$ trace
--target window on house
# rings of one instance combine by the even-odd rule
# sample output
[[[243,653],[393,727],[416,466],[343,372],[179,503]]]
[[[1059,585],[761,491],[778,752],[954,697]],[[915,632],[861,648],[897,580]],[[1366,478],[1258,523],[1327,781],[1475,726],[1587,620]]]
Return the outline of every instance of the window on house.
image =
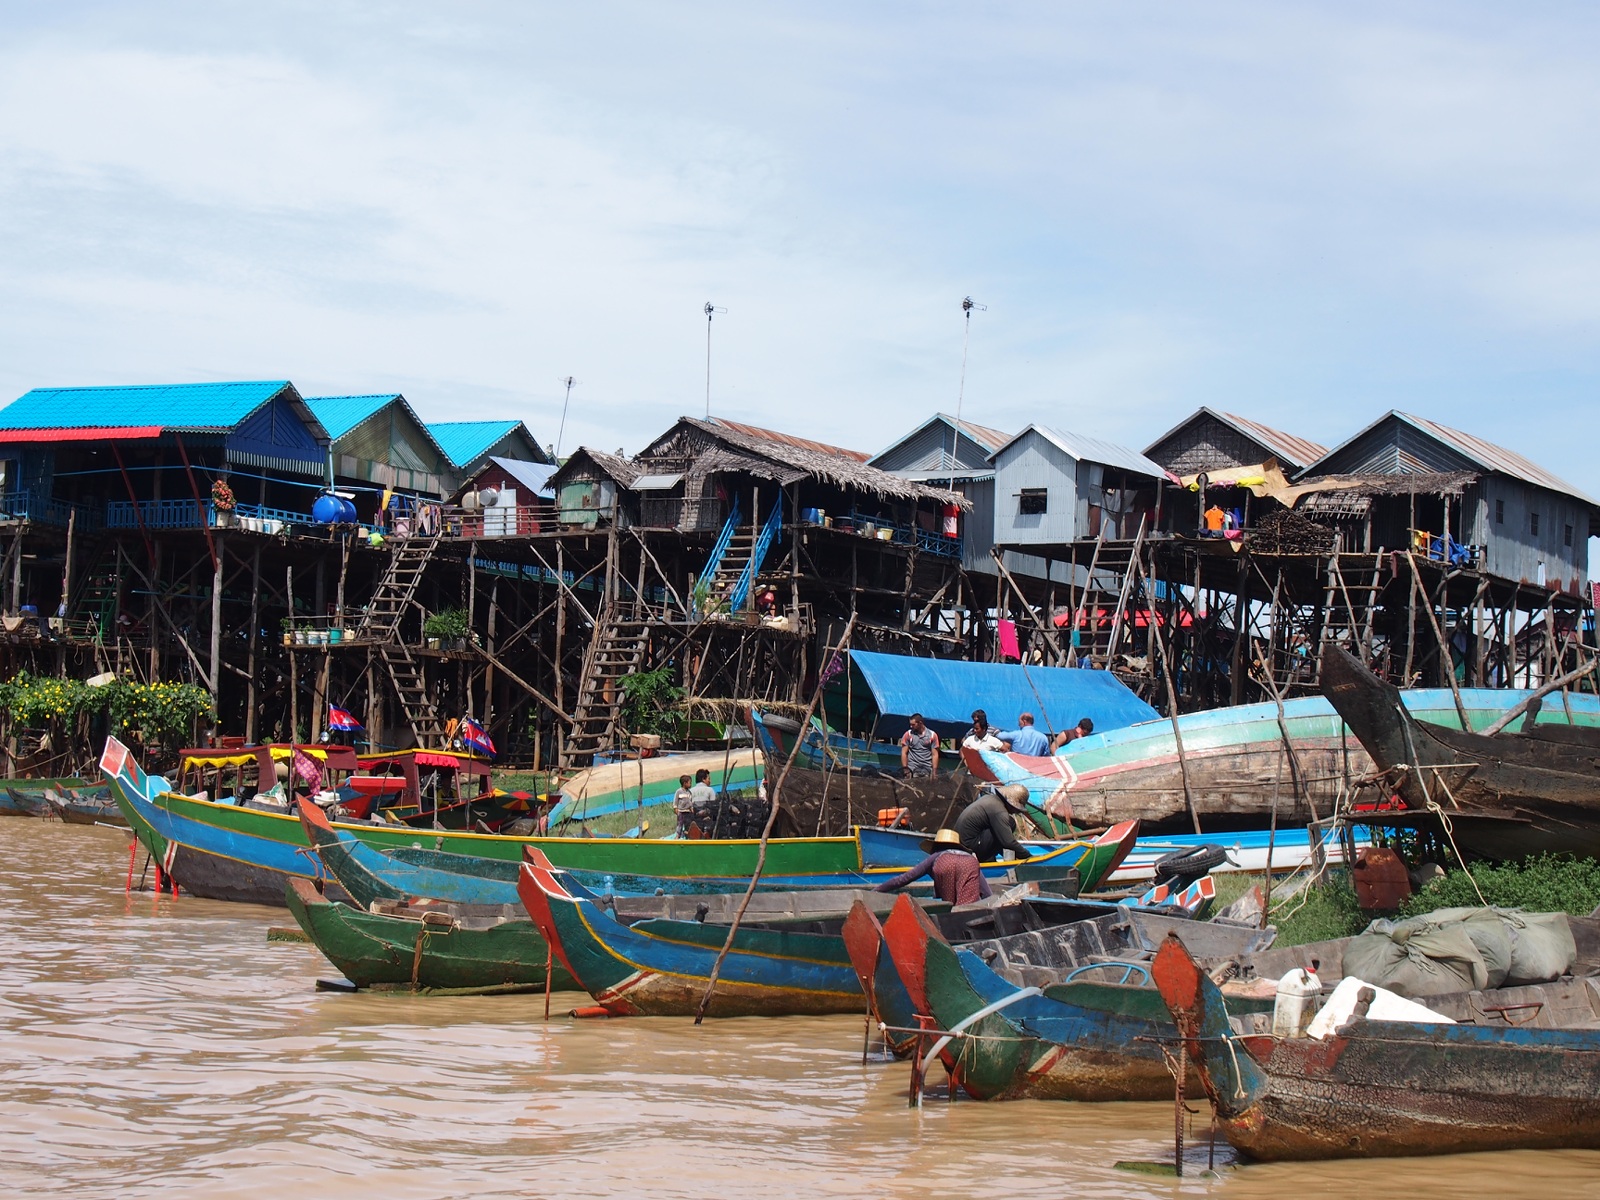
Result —
[[[1530,512],[1530,531],[1533,536],[1538,537],[1540,529],[1540,521],[1538,512]]]
[[[1505,512],[1503,499],[1496,499],[1495,504],[1495,524],[1504,524],[1504,518]]]
[[[1048,512],[1048,488],[1022,488],[1019,494],[1019,514],[1024,515],[1042,515]]]
[[[1571,524],[1564,525],[1564,546],[1570,549],[1573,545],[1574,530]]]

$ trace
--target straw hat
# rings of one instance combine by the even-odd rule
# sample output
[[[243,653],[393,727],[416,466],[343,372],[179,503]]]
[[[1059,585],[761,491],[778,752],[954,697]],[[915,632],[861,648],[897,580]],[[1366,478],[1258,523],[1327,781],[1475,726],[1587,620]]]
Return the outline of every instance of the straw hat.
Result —
[[[998,793],[1009,807],[1019,811],[1025,807],[1030,797],[1029,789],[1025,785],[1018,783],[1011,783],[997,789]]]
[[[959,834],[955,830],[947,828],[940,828],[932,838],[923,839],[920,844],[925,853],[933,853],[937,851],[948,849],[963,849]]]

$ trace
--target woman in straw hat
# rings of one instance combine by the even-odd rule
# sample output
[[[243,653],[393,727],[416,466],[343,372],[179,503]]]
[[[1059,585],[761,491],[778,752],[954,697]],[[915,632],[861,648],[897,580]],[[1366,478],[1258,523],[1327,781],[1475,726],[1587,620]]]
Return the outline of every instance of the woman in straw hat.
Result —
[[[940,899],[953,904],[969,904],[990,896],[990,888],[980,869],[977,858],[961,846],[960,836],[952,829],[941,829],[931,838],[922,840],[921,846],[929,855],[923,861],[895,878],[877,886],[875,890],[880,892],[897,891],[924,877],[932,877],[934,894]]]

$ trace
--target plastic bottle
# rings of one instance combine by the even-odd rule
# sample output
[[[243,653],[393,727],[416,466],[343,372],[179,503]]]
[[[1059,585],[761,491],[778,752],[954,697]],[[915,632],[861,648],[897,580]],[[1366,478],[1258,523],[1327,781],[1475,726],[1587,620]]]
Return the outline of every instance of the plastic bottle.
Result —
[[[1321,982],[1316,974],[1303,968],[1297,968],[1282,976],[1278,982],[1273,1013],[1272,1034],[1275,1038],[1296,1038],[1305,1036],[1306,1028],[1320,1004]]]

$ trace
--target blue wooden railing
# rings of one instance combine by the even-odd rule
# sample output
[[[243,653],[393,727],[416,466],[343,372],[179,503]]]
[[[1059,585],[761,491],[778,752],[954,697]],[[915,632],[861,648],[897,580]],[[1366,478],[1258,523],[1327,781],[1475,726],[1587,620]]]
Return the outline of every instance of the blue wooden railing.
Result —
[[[914,546],[921,552],[943,557],[960,558],[962,553],[962,538],[950,537],[924,530],[919,526],[902,524],[879,516],[853,511],[848,518],[858,531],[864,524],[871,524],[879,530],[888,530],[892,532],[891,543],[901,545]]]
[[[730,611],[737,612],[744,607],[749,598],[751,590],[765,556],[781,528],[782,522],[782,499],[781,492],[774,504],[768,519],[753,545],[750,558],[730,596]]]
[[[97,514],[86,508],[48,496],[36,496],[31,489],[24,488],[0,494],[0,519],[22,520],[65,527],[69,524],[73,511],[77,512],[76,525],[79,529],[98,528],[100,524]]]

